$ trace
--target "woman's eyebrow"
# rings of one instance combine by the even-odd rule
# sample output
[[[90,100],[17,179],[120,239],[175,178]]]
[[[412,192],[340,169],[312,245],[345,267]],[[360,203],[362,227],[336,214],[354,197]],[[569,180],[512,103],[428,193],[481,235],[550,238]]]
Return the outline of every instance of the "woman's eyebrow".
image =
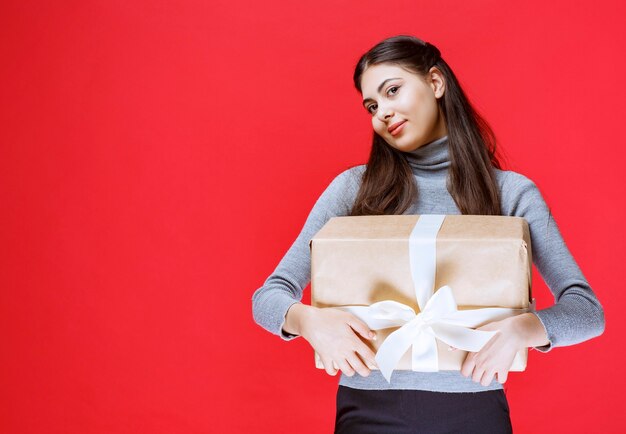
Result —
[[[379,94],[381,91],[381,90],[385,84],[386,83],[389,81],[397,79],[401,79],[401,77],[397,77],[393,78],[390,78],[385,80],[378,86],[377,91]],[[364,104],[370,101],[374,101],[373,99],[369,98],[365,98],[363,101],[363,106]]]

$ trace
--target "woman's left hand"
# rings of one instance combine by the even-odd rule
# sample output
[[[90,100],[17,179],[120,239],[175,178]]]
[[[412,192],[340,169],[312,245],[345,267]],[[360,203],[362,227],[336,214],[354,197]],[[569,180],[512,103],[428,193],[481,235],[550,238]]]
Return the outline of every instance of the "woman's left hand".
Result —
[[[484,331],[498,331],[485,345],[478,353],[468,352],[467,356],[461,368],[461,374],[468,378],[471,375],[473,382],[479,382],[484,386],[488,386],[496,375],[499,383],[504,383],[507,378],[508,372],[518,351],[525,348],[525,341],[524,328],[520,326],[519,317],[510,317],[500,321],[494,321],[476,329]]]

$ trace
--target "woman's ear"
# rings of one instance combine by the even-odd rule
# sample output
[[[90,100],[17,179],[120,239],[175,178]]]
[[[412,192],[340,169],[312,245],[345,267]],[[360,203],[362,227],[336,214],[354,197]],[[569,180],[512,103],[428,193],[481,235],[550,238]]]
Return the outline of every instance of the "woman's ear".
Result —
[[[442,97],[445,91],[445,81],[441,72],[437,67],[433,66],[429,71],[430,80],[430,84],[432,88],[436,98]]]

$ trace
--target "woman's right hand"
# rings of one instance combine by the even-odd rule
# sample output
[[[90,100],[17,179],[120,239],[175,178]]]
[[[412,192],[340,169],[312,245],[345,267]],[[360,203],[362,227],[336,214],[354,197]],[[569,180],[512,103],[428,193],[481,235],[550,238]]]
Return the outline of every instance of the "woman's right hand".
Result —
[[[362,376],[368,376],[370,372],[364,361],[371,366],[377,367],[374,353],[359,337],[356,333],[370,340],[376,336],[363,321],[351,313],[336,308],[319,308],[315,307],[306,311],[301,320],[301,336],[305,338],[319,355],[326,371],[330,375],[336,375],[337,371],[336,365],[345,374],[351,377],[356,371]]]

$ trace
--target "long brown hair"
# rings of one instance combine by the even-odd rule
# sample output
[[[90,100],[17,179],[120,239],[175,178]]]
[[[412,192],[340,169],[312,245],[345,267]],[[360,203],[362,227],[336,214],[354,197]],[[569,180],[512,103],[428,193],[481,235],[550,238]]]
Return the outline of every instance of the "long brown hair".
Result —
[[[443,59],[438,48],[413,36],[400,35],[385,39],[366,52],[358,61],[354,74],[354,85],[361,94],[361,76],[368,66],[385,63],[397,65],[424,77],[433,65],[440,70],[445,80],[445,89],[443,97],[436,100],[447,128],[450,163],[448,174],[448,189],[462,214],[485,215],[501,215],[500,196],[493,168],[501,168],[496,152],[496,141],[494,133],[488,124],[471,105],[450,67]],[[418,189],[410,166],[400,151],[387,144],[383,138],[374,131],[371,151],[357,196],[350,215],[368,215],[403,214],[417,197]]]

